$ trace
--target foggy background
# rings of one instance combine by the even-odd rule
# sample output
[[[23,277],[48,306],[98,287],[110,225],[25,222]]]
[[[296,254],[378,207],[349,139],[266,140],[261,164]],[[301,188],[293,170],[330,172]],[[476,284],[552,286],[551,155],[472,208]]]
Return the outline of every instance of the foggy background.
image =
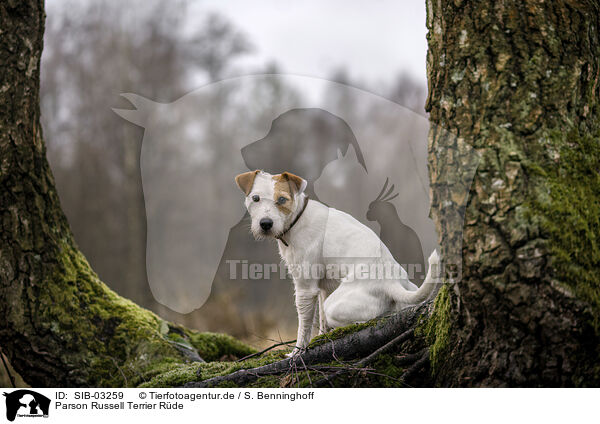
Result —
[[[44,135],[61,202],[79,246],[101,279],[118,293],[172,321],[200,330],[226,332],[257,346],[272,344],[270,340],[294,340],[297,322],[290,281],[252,282],[251,287],[216,279],[206,304],[189,314],[180,314],[158,303],[150,290],[146,268],[147,222],[139,161],[144,129],[119,117],[111,108],[131,109],[132,105],[119,94],[133,92],[157,102],[168,103],[205,84],[243,75],[289,73],[336,81],[380,95],[425,117],[425,1],[329,2],[280,2],[204,1],[192,2],[160,0],[123,2],[115,1],[76,2],[55,0],[48,3],[42,67],[41,106]],[[269,115],[275,106],[315,94],[282,84],[256,86],[259,94],[251,112],[254,116]],[[243,131],[258,131],[234,125],[249,111],[229,107],[235,93],[225,91],[217,104],[229,113],[229,122],[213,122],[209,135],[218,159],[220,140],[226,140]],[[332,92],[328,102],[343,105],[348,115],[368,121],[376,112]],[[232,184],[233,175],[222,175],[218,160],[210,161],[208,171],[224,184]],[[366,197],[352,200],[368,205],[378,194],[371,190]],[[276,254],[274,246],[261,246],[267,258]],[[353,181],[338,181],[336,187],[343,191]],[[386,155],[398,154],[392,145]],[[218,206],[218,198],[206,199]],[[212,274],[196,278],[213,279]],[[261,137],[249,137],[248,143]]]

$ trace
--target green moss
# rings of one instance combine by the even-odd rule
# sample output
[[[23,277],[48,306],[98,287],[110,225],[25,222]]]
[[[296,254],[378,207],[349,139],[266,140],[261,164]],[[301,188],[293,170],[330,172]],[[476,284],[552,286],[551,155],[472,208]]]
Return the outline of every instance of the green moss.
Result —
[[[70,384],[81,386],[109,386],[118,387],[177,382],[177,373],[191,372],[191,358],[181,352],[197,350],[200,356],[209,361],[226,357],[241,357],[254,352],[255,350],[227,335],[208,333],[197,333],[166,322],[151,312],[119,296],[100,281],[83,256],[69,241],[65,240],[61,245],[60,259],[49,282],[29,288],[33,304],[38,305],[35,314],[42,332],[46,332],[59,344],[55,350],[61,353],[60,361],[73,369]],[[163,380],[155,380],[159,375]]]
[[[260,377],[248,386],[252,388],[273,388],[282,387],[282,382],[284,378],[280,375],[273,375],[269,376],[264,376]]]
[[[73,367],[78,385],[109,386],[135,386],[139,381],[139,372],[156,363],[175,361],[182,362],[182,357],[178,350],[163,337],[160,330],[163,321],[154,314],[119,296],[100,281],[83,256],[69,241],[61,244],[60,260],[50,281],[37,287],[36,302],[39,308],[36,312],[39,322],[60,344],[61,362]]]
[[[451,306],[448,285],[443,285],[438,294],[434,302],[434,308],[430,317],[418,325],[415,332],[416,336],[424,336],[427,344],[430,350],[430,359],[432,371],[434,374],[438,371],[449,345],[451,322],[450,318]]]
[[[286,350],[279,350],[273,351],[260,356],[251,358],[244,361],[238,362],[234,362],[228,363],[228,371],[225,373],[230,373],[242,369],[247,369],[259,367],[265,365],[284,359],[287,352]],[[210,378],[213,376],[204,376],[204,374],[202,379]],[[221,373],[214,375],[222,375]]]
[[[156,373],[148,378],[150,374],[146,373],[146,380],[140,387],[174,387],[181,386],[188,382],[201,381],[215,377],[229,374],[242,369],[247,369],[259,367],[279,360],[285,357],[285,351],[274,351],[258,357],[251,358],[247,360],[239,362],[235,361],[220,361],[201,363],[196,363],[187,365],[179,363],[171,364],[163,364],[162,368],[155,368]],[[226,383],[226,387],[233,387],[230,383]]]
[[[164,368],[150,379],[139,386],[141,387],[179,387],[189,382],[201,381],[215,377],[229,374],[242,369],[246,369],[258,367],[282,359],[284,354],[279,352],[275,352],[260,358],[253,358],[246,361],[238,362],[213,362],[186,364],[164,364]],[[231,383],[227,383],[226,387],[233,387]]]
[[[395,365],[394,356],[390,354],[382,355],[371,365],[376,371],[377,375],[373,374],[369,376],[371,386],[376,387],[404,387],[405,385],[400,381],[404,368]]]
[[[194,363],[192,364],[172,364],[170,369],[166,369],[162,372],[158,373],[148,381],[144,382],[138,386],[142,388],[157,387],[165,388],[163,387],[180,387],[189,382],[198,381],[198,370],[203,363]],[[170,367],[167,364],[166,367]]]
[[[311,348],[321,345],[329,341],[338,339],[344,336],[361,330],[375,325],[385,318],[381,318],[368,321],[364,323],[353,324],[348,326],[336,328],[326,333],[317,336],[313,338],[308,347]]]
[[[541,227],[549,239],[547,244],[549,252],[550,264],[555,273],[554,278],[574,293],[576,297],[589,305],[594,328],[600,335],[600,279],[598,275],[600,268],[600,131],[582,136],[576,128],[566,133],[556,132],[549,137],[550,147],[559,155],[545,163],[543,168],[539,167],[532,170],[535,178],[540,179],[536,200],[529,205],[531,215],[540,220]]]
[[[224,356],[232,356],[237,358],[241,358],[256,352],[256,349],[253,348],[230,336],[225,334],[211,333],[207,332],[199,333],[188,332],[190,341],[194,348],[196,348],[201,357],[206,361],[213,361],[221,359]]]

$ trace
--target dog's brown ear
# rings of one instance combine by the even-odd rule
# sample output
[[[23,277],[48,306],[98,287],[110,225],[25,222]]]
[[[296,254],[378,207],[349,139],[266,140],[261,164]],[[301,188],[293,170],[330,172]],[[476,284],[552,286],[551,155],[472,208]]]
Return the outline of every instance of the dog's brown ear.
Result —
[[[307,183],[307,181],[300,177],[291,173],[287,172],[282,172],[281,177],[289,181],[295,185],[296,191],[297,193],[301,193],[305,190]]]
[[[260,171],[256,170],[240,174],[235,177],[235,181],[238,186],[246,196],[250,193],[256,176]]]

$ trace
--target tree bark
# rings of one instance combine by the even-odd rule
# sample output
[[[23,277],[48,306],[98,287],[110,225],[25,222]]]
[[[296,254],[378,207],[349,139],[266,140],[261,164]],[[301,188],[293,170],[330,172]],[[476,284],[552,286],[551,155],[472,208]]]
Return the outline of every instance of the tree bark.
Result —
[[[199,353],[218,357],[220,352],[244,356],[253,350],[227,337],[195,333],[164,321],[152,313],[115,294],[100,281],[76,246],[68,224],[61,209],[48,163],[40,124],[39,93],[40,59],[42,50],[45,14],[42,0],[14,0],[0,3],[0,167],[0,330],[0,346],[16,370],[33,386],[119,386],[136,385],[179,364],[201,360]]]
[[[445,260],[462,260],[462,278],[450,288],[448,313],[437,319],[448,327],[442,336],[434,334],[436,353],[434,371],[439,384],[451,386],[563,386],[600,384],[598,319],[600,308],[599,202],[600,136],[598,121],[600,92],[600,7],[597,1],[554,0],[453,1],[427,0],[429,94],[426,107],[431,119],[429,160],[432,185],[432,217],[436,223]],[[447,151],[462,152],[464,145],[474,148],[481,157],[464,211],[458,203],[448,201],[464,187],[453,182],[459,181],[461,159],[443,153]],[[451,214],[465,213],[464,233],[451,232],[445,224]],[[462,241],[462,248],[458,253],[452,249]],[[440,128],[453,134],[449,138]]]

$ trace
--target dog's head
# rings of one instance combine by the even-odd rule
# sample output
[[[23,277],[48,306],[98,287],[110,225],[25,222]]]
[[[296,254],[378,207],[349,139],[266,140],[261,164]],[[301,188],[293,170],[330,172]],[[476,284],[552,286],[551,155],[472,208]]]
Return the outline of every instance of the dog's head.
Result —
[[[298,211],[298,208],[302,206],[300,200],[307,184],[306,180],[288,172],[274,175],[258,170],[237,175],[235,179],[238,186],[246,196],[245,205],[251,217],[251,231],[257,240],[269,237],[275,238],[282,235],[292,222]]]

